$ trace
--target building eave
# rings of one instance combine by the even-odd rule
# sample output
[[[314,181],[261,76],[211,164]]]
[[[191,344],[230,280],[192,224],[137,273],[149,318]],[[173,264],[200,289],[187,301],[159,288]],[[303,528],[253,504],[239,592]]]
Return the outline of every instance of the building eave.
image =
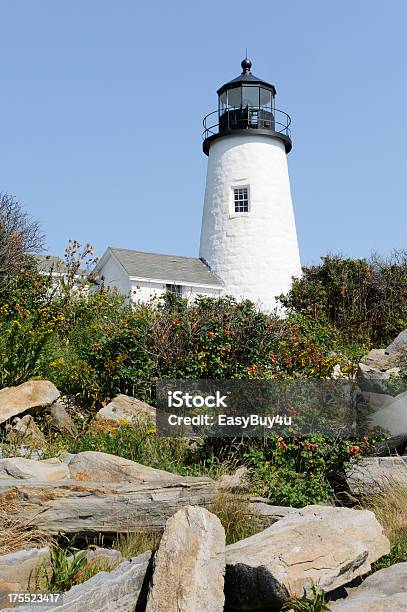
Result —
[[[131,282],[148,282],[160,284],[166,284],[187,286],[194,287],[200,287],[204,289],[209,289],[222,290],[223,286],[222,284],[216,285],[199,283],[183,280],[155,278],[141,277],[129,276]]]

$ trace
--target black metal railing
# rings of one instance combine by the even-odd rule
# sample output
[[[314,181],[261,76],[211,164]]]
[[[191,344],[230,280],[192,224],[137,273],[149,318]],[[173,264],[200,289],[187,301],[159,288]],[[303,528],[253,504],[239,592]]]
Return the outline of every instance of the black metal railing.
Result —
[[[204,140],[212,136],[229,132],[234,130],[253,129],[269,130],[273,132],[283,134],[291,139],[291,134],[290,129],[291,119],[289,115],[282,110],[262,107],[248,107],[240,108],[229,108],[223,111],[216,110],[208,114],[203,120],[204,131],[202,135]]]

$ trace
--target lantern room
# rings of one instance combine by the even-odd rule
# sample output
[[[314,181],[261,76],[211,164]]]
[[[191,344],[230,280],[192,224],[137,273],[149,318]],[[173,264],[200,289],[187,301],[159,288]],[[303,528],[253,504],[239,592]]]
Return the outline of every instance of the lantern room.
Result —
[[[246,57],[241,63],[242,72],[239,76],[223,85],[217,92],[218,96],[218,110],[207,115],[204,120],[203,151],[208,155],[210,145],[214,139],[238,131],[255,130],[259,133],[278,136],[284,142],[287,153],[291,150],[291,143],[289,127],[291,120],[287,114],[275,108],[275,100],[276,90],[273,85],[258,78],[251,73],[252,62]]]

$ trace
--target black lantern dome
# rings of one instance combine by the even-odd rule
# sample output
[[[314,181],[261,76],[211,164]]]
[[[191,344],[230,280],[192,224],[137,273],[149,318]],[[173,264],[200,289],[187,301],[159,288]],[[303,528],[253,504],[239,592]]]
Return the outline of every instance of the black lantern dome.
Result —
[[[226,136],[231,133],[241,133],[254,130],[258,133],[280,139],[284,143],[287,154],[292,148],[289,126],[292,120],[286,113],[275,108],[275,101],[276,89],[273,85],[254,76],[251,72],[252,63],[247,57],[241,61],[242,72],[239,76],[223,85],[218,90],[218,110],[211,113],[204,118],[203,149],[208,156],[210,145],[215,139]]]

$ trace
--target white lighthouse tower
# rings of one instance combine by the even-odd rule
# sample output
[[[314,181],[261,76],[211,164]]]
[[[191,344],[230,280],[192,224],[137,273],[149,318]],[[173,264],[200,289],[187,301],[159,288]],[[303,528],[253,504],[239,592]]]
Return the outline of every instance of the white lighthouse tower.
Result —
[[[301,270],[297,237],[291,197],[287,161],[287,154],[292,148],[289,127],[291,119],[287,114],[275,108],[275,87],[251,74],[251,61],[246,58],[241,62],[242,74],[218,89],[218,110],[205,117],[203,151],[209,156],[200,243],[200,257],[223,282],[225,295],[232,295],[238,300],[249,299],[257,303],[262,310],[269,311],[276,307],[276,296],[289,290],[293,276],[300,276]]]

